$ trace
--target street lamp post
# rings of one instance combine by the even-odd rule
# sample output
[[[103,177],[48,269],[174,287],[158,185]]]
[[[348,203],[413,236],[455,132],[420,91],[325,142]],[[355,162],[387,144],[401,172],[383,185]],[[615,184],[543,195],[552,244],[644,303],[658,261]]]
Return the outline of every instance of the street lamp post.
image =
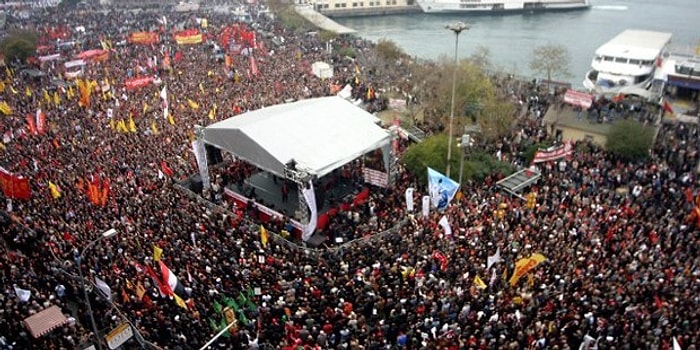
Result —
[[[454,59],[455,67],[453,73],[453,77],[451,99],[451,109],[449,123],[448,145],[447,156],[446,176],[450,177],[450,164],[452,140],[455,103],[456,85],[458,66],[458,53],[459,35],[463,30],[468,30],[470,26],[460,21],[451,25],[447,25],[445,28],[455,32],[455,50]]]
[[[462,135],[461,141],[458,145],[461,151],[460,165],[459,174],[459,180],[458,182],[461,189],[462,186],[463,173],[464,163],[465,153],[467,149],[471,146],[471,137],[469,134],[466,134]]]
[[[99,238],[97,238],[90,242],[83,250],[80,254],[78,258],[78,270],[82,288],[84,293],[84,297],[90,319],[93,332],[96,339],[95,343],[98,350],[102,350],[102,346],[98,331],[91,306],[83,275],[82,268],[82,264],[85,253],[90,249],[97,243],[103,239],[112,237],[116,235],[117,231],[113,228],[112,228],[102,233]]]

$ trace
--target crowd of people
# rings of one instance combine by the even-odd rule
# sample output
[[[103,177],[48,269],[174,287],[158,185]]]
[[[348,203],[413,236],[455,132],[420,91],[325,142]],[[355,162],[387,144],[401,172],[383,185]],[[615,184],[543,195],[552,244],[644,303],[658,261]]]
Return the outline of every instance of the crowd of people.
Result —
[[[282,349],[672,349],[674,339],[686,350],[700,343],[700,259],[699,216],[693,216],[699,141],[697,125],[663,123],[648,161],[627,163],[590,144],[578,143],[572,159],[543,164],[534,207],[497,191],[492,184],[503,174],[494,174],[483,182],[467,184],[444,212],[426,215],[406,209],[405,190],[413,186],[417,200],[423,192],[414,174],[401,170],[392,190],[374,191],[368,205],[380,203],[380,211],[362,211],[362,215],[378,217],[372,229],[383,231],[397,221],[405,223],[391,232],[345,247],[317,254],[263,234],[260,224],[224,202],[221,208],[195,199],[172,184],[196,172],[197,164],[190,150],[192,128],[265,106],[329,94],[329,83],[311,75],[308,62],[329,61],[335,66],[337,82],[351,83],[358,78],[356,65],[326,48],[318,37],[290,31],[271,18],[253,12],[254,28],[285,43],[276,46],[269,37],[258,36],[255,74],[247,57],[233,56],[230,68],[211,59],[211,49],[204,45],[176,46],[167,25],[200,29],[217,38],[217,31],[231,24],[227,15],[207,14],[208,29],[189,14],[164,14],[119,12],[43,13],[8,25],[39,30],[68,24],[85,27],[82,44],[63,56],[107,45],[112,56],[103,62],[88,65],[81,80],[109,83],[111,93],[92,93],[90,104],[80,103],[78,87],[60,90],[46,98],[41,82],[29,81],[7,69],[2,96],[13,112],[2,117],[3,146],[0,162],[8,172],[29,178],[33,196],[28,200],[4,198],[0,268],[3,288],[0,297],[0,346],[10,349],[75,349],[94,341],[91,313],[101,336],[128,319],[148,347],[167,349],[199,349],[235,316],[237,324],[211,346],[222,349],[254,349],[265,346]],[[521,150],[547,137],[541,126],[541,116],[526,114],[519,132],[504,140],[498,150],[504,160],[522,165]],[[36,339],[31,336],[21,321],[54,304],[70,317],[64,325]],[[122,82],[130,76],[154,75],[167,87],[171,116],[163,117],[160,85],[126,91]],[[508,283],[517,261],[536,252],[547,259],[516,284]],[[152,45],[116,45],[131,32],[162,30],[162,41]],[[97,277],[112,289],[109,301],[96,286],[90,291],[91,314],[83,301],[79,265],[91,286]],[[371,45],[363,40],[336,38],[338,45],[355,48],[359,55],[372,55]],[[158,259],[179,279],[178,295],[166,290]],[[28,131],[27,116],[34,116],[40,107],[47,125],[42,133]],[[49,62],[38,67],[54,78],[61,73],[60,65]],[[445,215],[453,232],[448,236],[438,221]],[[383,78],[370,82],[375,89],[391,88]],[[95,241],[110,227],[118,232],[116,236]],[[158,64],[166,55],[174,59],[167,70]],[[240,168],[230,173],[233,182],[248,170]],[[487,267],[487,257],[498,254],[501,260]],[[30,298],[21,298],[15,288],[30,292]],[[133,338],[125,346],[136,349],[140,342]],[[287,228],[266,224],[272,232]],[[100,184],[98,200],[91,189]]]

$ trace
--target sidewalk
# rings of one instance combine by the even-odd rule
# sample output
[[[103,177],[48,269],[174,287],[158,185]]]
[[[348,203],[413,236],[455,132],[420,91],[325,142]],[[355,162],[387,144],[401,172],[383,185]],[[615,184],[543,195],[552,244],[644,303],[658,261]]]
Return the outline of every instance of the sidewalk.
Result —
[[[321,29],[336,33],[340,35],[345,34],[352,34],[356,33],[356,30],[342,25],[323,15],[319,13],[313,9],[312,5],[295,5],[295,11],[300,15],[309,21],[317,27]]]

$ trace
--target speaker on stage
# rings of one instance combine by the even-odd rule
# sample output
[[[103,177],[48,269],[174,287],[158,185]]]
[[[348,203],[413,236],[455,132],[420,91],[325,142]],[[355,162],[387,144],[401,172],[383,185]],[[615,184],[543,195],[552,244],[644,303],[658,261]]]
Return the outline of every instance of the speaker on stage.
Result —
[[[220,163],[224,161],[223,160],[222,154],[220,149],[213,146],[205,143],[205,148],[207,156],[207,160],[209,165],[215,165]]]

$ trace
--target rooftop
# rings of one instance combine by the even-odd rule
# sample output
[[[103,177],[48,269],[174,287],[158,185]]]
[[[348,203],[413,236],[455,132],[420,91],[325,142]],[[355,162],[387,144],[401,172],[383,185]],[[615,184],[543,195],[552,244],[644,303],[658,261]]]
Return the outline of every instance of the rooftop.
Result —
[[[596,55],[601,55],[617,57],[624,57],[637,59],[650,60],[655,59],[665,46],[670,43],[672,35],[671,33],[660,32],[640,30],[625,30],[609,41],[601,46],[596,51]]]

